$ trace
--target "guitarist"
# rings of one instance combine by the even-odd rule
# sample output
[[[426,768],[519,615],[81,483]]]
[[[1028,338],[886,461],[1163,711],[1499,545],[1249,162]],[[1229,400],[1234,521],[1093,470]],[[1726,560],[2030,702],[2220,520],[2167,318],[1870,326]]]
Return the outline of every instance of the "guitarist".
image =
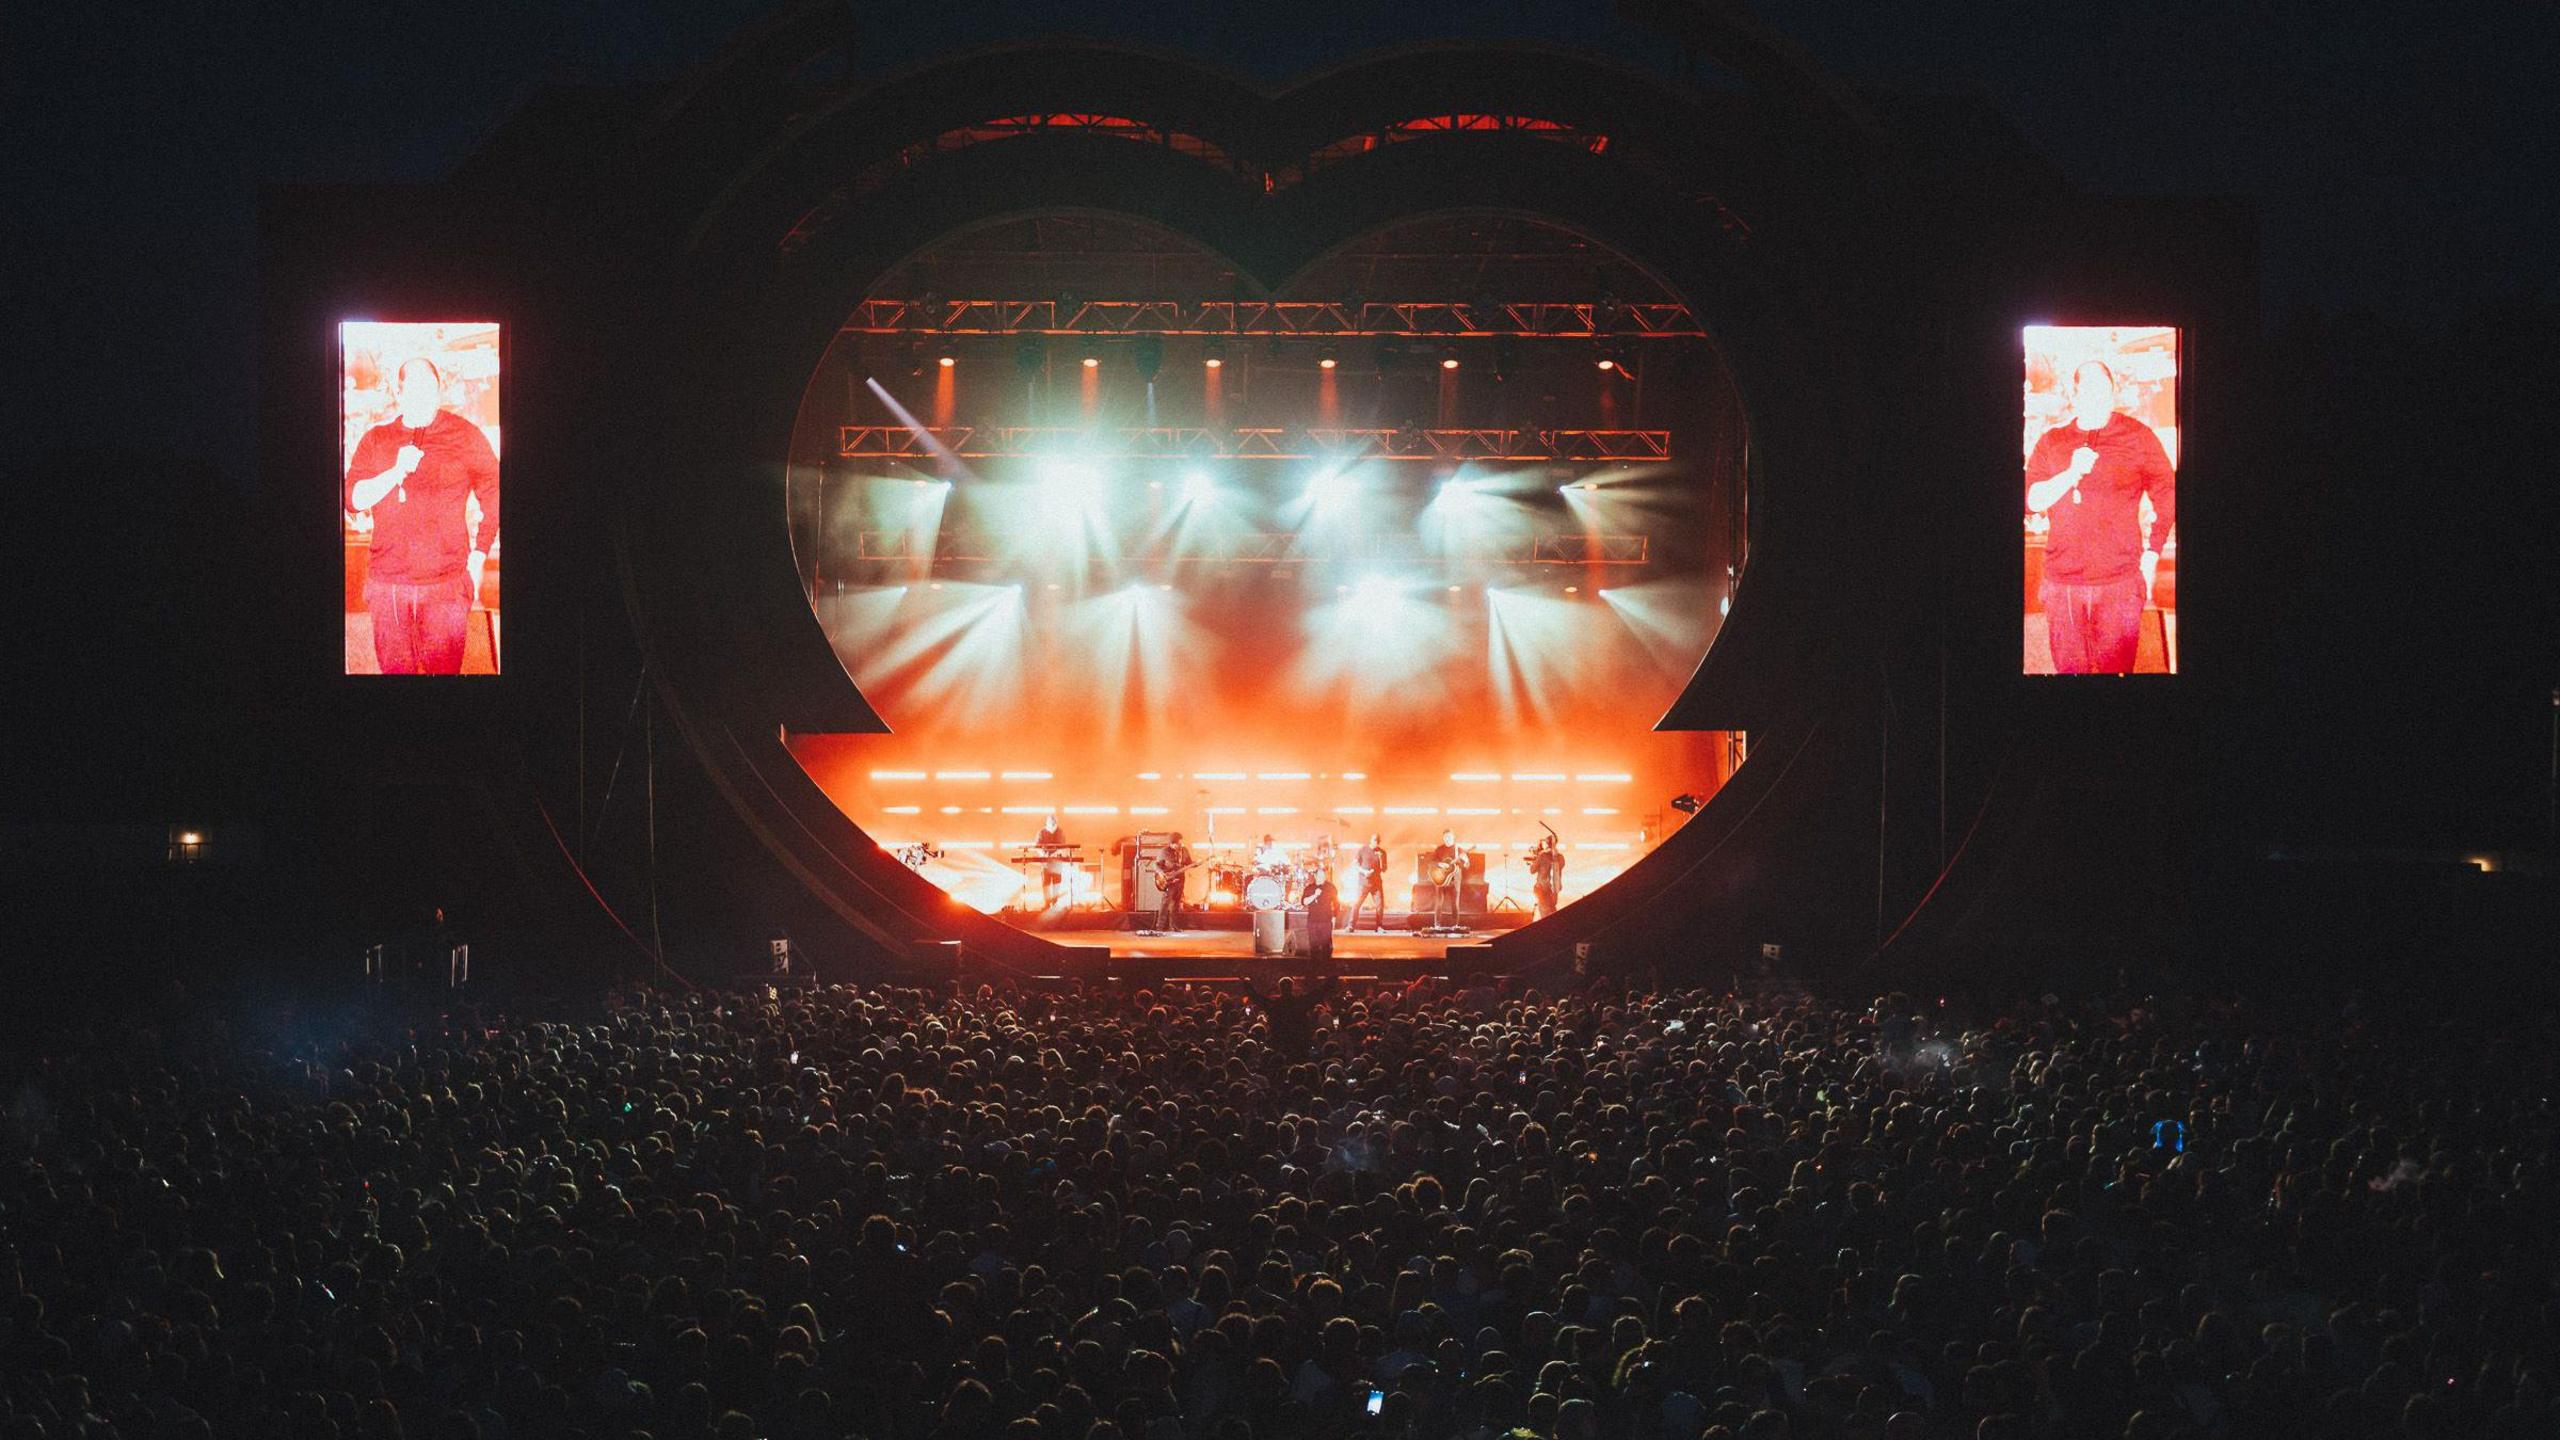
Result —
[[[1170,934],[1179,928],[1184,888],[1188,871],[1196,864],[1181,832],[1174,832],[1155,861],[1156,877],[1161,892],[1156,928]]]
[[[1376,930],[1384,930],[1385,892],[1388,857],[1378,834],[1373,833],[1364,845],[1356,849],[1352,855],[1354,895],[1349,928],[1356,933],[1361,910],[1374,898],[1377,903]]]
[[[1439,844],[1423,854],[1424,873],[1433,889],[1433,918],[1435,928],[1454,928],[1459,914],[1461,890],[1468,868],[1466,851],[1456,843],[1454,831],[1443,829]]]
[[[1553,830],[1541,824],[1548,832],[1525,859],[1532,876],[1535,918],[1543,919],[1554,914],[1558,907],[1565,862],[1558,838]]]

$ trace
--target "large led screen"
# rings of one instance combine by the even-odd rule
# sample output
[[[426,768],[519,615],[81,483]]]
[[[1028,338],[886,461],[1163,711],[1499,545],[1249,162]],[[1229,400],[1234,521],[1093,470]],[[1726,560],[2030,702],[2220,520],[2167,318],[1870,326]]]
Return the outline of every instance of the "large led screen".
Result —
[[[2163,325],[2079,326],[2037,325],[2024,327],[2024,585],[2023,670],[2034,675],[2176,674],[2178,667],[2176,498],[2178,453],[2179,332]]]
[[[500,671],[500,324],[484,321],[403,322],[347,321],[340,324],[341,502],[344,549],[344,670],[351,675],[494,675]]]

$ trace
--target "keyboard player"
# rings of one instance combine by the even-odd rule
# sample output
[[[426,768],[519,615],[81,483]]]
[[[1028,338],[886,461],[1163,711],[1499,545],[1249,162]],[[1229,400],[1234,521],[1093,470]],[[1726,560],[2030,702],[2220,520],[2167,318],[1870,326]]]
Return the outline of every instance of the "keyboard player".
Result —
[[[1033,850],[1043,857],[1041,867],[1041,894],[1043,911],[1053,908],[1057,901],[1057,892],[1066,882],[1068,863],[1066,856],[1069,850],[1058,816],[1052,812],[1046,818],[1033,843]]]

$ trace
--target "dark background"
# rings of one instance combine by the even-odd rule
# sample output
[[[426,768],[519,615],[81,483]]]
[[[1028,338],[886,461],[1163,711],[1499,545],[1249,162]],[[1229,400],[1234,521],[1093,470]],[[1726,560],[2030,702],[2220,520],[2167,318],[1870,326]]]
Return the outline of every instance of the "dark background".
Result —
[[[2493,846],[2542,837],[2553,683],[2560,683],[2554,394],[2560,392],[2560,323],[2547,296],[2560,256],[2548,79],[2560,57],[2560,10],[2527,4],[2306,13],[2214,4],[1951,7],[1766,0],[1755,8],[1826,66],[1860,85],[1980,96],[2076,182],[2098,193],[2245,195],[2264,215],[2269,532],[2240,538],[2281,580],[2256,687],[2265,752],[2248,758],[2270,839]],[[658,83],[681,75],[768,6],[748,0],[464,4],[431,6],[19,5],[0,18],[0,153],[10,205],[9,365],[0,449],[36,607],[12,632],[11,719],[42,736],[42,765],[16,764],[5,806],[11,819],[244,813],[253,808],[262,707],[278,688],[249,661],[269,578],[258,573],[256,414],[257,187],[281,181],[421,182],[441,176],[545,85]],[[968,45],[1066,32],[1199,55],[1276,85],[1350,51],[1458,38],[1561,41],[1675,72],[1684,58],[1595,3],[1376,3],[1316,0],[1285,6],[960,1],[860,8],[858,68],[872,75]]]

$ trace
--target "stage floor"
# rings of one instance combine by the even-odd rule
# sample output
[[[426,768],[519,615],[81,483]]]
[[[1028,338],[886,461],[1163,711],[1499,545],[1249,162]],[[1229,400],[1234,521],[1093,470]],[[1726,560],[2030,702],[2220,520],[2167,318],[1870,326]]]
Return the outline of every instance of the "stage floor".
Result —
[[[1251,932],[1238,929],[1194,929],[1159,935],[1101,931],[1042,931],[1043,937],[1065,944],[1108,948],[1113,958],[1169,959],[1249,962],[1305,968],[1310,961],[1254,956]],[[1351,933],[1337,930],[1333,936],[1333,967],[1374,962],[1443,961],[1451,946],[1483,945],[1500,931],[1472,930],[1458,936],[1437,936],[1401,931]]]

